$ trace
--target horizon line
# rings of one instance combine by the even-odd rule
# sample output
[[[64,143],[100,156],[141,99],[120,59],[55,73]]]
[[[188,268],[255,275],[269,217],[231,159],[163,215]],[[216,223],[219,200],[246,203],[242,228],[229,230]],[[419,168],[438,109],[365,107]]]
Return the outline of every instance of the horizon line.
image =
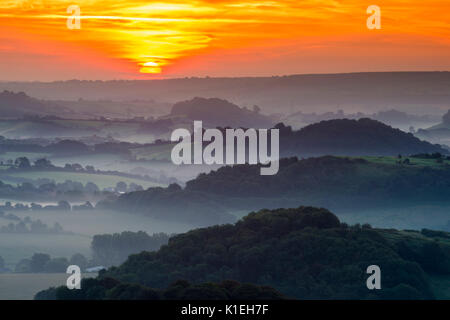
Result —
[[[104,80],[96,79],[78,79],[54,80],[50,81],[34,80],[0,80],[0,83],[25,83],[29,84],[36,83],[46,83],[73,82],[75,81],[80,82],[117,82],[134,81],[138,82],[159,81],[181,80],[194,79],[248,79],[279,78],[303,76],[317,76],[346,75],[369,74],[404,73],[450,73],[450,69],[448,70],[441,70],[417,71],[413,70],[409,71],[369,71],[347,72],[321,73],[299,73],[279,75],[257,76],[189,76],[168,78],[146,79],[134,79],[130,78],[116,79],[108,79]]]

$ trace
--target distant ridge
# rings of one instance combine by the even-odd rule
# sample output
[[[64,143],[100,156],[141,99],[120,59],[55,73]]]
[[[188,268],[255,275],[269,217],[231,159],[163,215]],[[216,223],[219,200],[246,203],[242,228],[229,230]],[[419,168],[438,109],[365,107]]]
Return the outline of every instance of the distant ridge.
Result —
[[[294,113],[296,109],[308,112],[328,111],[339,108],[361,111],[378,111],[394,107],[399,111],[422,112],[426,107],[427,112],[441,113],[443,106],[450,106],[450,95],[448,91],[450,84],[450,72],[369,72],[363,73],[329,74],[316,74],[264,77],[218,78],[190,78],[159,80],[82,81],[75,80],[46,83],[40,82],[0,82],[0,90],[24,91],[31,96],[48,99],[76,100],[80,98],[89,100],[106,99],[118,100],[135,99],[150,99],[172,103],[193,98],[197,96],[208,97],[219,97],[241,106],[259,105],[263,111]]]
[[[17,92],[17,93],[8,91],[4,90],[6,91],[0,92],[0,117],[7,118],[14,118],[21,117],[25,115],[50,115],[61,114],[63,115],[69,111],[62,107],[55,104],[33,98],[29,96],[23,92]]]
[[[206,98],[196,97],[193,99],[176,103],[172,108],[170,116],[178,116],[185,117],[191,121],[202,120],[206,126],[214,127],[221,126],[229,126],[234,128],[239,127],[256,127],[267,128],[272,126],[272,121],[266,116],[260,114],[258,106],[254,106],[252,110],[245,108],[241,108],[238,106],[225,100],[216,98]]]

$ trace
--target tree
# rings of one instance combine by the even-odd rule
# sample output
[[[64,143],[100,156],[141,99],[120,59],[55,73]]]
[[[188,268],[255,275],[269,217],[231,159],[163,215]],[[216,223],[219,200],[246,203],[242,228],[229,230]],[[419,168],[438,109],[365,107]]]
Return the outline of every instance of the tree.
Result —
[[[58,207],[63,210],[71,210],[71,206],[70,205],[67,201],[63,200],[58,202]]]
[[[49,160],[45,158],[41,158],[43,159],[39,159],[34,162],[34,166],[37,168],[41,168],[44,169],[53,167],[53,166],[50,160]]]
[[[0,255],[0,271],[4,269],[4,260]]]
[[[80,164],[76,163],[71,165],[72,170],[79,171],[83,171],[83,168]]]
[[[127,184],[125,182],[121,181],[120,181],[118,182],[117,183],[115,189],[116,192],[126,192],[127,190]]]
[[[16,159],[14,163],[18,168],[24,169],[29,168],[31,167],[29,159],[26,157],[20,157]]]
[[[92,193],[99,192],[100,190],[98,186],[92,182],[88,182],[88,184],[87,182],[84,188],[86,192]]]
[[[39,272],[43,272],[45,269],[45,265],[50,261],[50,257],[48,254],[40,253],[35,253],[32,257],[30,263],[30,268],[32,272],[34,272],[38,273]]]
[[[131,192],[138,191],[142,191],[144,190],[142,186],[132,182],[132,183],[129,184],[129,191]]]
[[[55,258],[50,260],[45,264],[43,272],[58,273],[62,273],[66,271],[69,264],[67,259],[65,258]]]
[[[15,272],[22,273],[28,273],[33,272],[30,265],[31,263],[30,259],[22,259],[16,264],[15,268]]]
[[[75,253],[70,259],[70,265],[75,265],[79,266],[81,270],[84,270],[88,265],[88,261],[86,258],[86,257],[79,253]]]

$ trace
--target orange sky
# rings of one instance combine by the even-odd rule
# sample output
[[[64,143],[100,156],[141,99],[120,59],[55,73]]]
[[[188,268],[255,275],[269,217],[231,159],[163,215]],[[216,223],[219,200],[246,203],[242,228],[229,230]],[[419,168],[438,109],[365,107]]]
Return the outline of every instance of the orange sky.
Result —
[[[249,1],[245,0],[155,1],[129,0],[0,0],[0,80],[46,81],[72,79],[143,79],[194,76],[256,76],[301,73],[325,73],[371,71],[430,70],[450,70],[450,2],[446,0],[375,1],[349,0],[342,1],[326,0]],[[381,8],[381,30],[369,30],[366,26],[366,8],[373,3]],[[81,30],[70,30],[66,27],[67,7],[74,4],[81,6]]]

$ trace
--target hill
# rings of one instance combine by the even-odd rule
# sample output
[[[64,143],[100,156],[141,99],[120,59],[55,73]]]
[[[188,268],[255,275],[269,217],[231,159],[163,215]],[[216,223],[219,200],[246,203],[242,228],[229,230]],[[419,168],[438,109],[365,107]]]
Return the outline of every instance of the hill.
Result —
[[[241,108],[234,104],[222,99],[214,98],[203,98],[197,97],[190,100],[179,102],[173,105],[170,115],[171,116],[185,117],[191,121],[202,120],[205,124],[205,126],[214,127],[220,126],[224,127],[228,126],[234,128],[242,127],[259,128],[266,128],[271,127],[272,121],[266,116],[259,114],[259,108],[255,105],[253,110],[249,110],[246,108]]]
[[[426,130],[446,129],[450,129],[450,110],[448,110],[442,117],[442,121],[440,124],[433,126]]]
[[[259,176],[259,166],[243,165],[231,167],[223,167],[208,174],[201,174],[195,179],[187,182],[185,189],[190,192],[197,191],[228,198],[230,205],[240,205],[236,199],[245,198],[244,203],[251,203],[253,196],[255,202],[264,201],[259,205],[269,205],[269,199],[287,201],[291,200],[313,202],[317,205],[328,207],[339,202],[343,205],[357,206],[386,205],[392,202],[416,203],[422,201],[442,201],[447,202],[450,197],[450,168],[448,160],[434,166],[422,166],[399,161],[392,163],[382,163],[356,158],[350,158],[325,156],[317,158],[310,158],[302,160],[295,158],[281,159],[279,172],[272,176]]]
[[[208,195],[201,192],[184,190],[178,184],[171,184],[168,188],[156,187],[150,188],[144,191],[132,192],[121,195],[118,199],[100,201],[95,208],[101,208],[129,212],[136,212],[154,218],[170,221],[178,221],[197,226],[203,226],[215,224],[234,222],[236,218],[227,212],[220,204]]]
[[[113,278],[119,281],[157,288],[164,288],[180,278],[194,283],[218,282],[228,279],[272,287],[288,296],[303,299],[422,299],[443,298],[436,295],[430,280],[431,276],[439,276],[445,279],[450,278],[450,234],[442,232],[413,232],[379,229],[373,229],[369,226],[348,226],[341,223],[335,215],[325,209],[301,207],[294,209],[263,210],[251,213],[234,225],[225,225],[193,230],[173,237],[158,252],[145,252],[130,256],[122,266],[111,268],[99,275],[99,279]],[[370,265],[378,265],[382,273],[382,290],[368,290],[366,286],[366,268]]]
[[[135,212],[152,216],[158,213],[162,219],[188,219],[193,214],[192,220],[198,222],[202,220],[217,223],[214,217],[218,212],[234,213],[265,208],[295,207],[301,204],[328,208],[353,221],[364,222],[369,221],[379,226],[384,226],[419,229],[424,227],[441,229],[449,223],[448,210],[450,206],[450,160],[446,157],[425,159],[418,157],[358,157],[354,158],[348,157],[325,156],[316,158],[300,159],[296,157],[281,159],[279,172],[272,176],[260,176],[260,165],[239,165],[222,167],[207,174],[201,174],[196,178],[187,182],[184,189],[174,184],[169,188],[151,188],[147,190],[121,195],[117,200],[107,204],[108,208],[115,210],[130,208]]]
[[[431,127],[427,129],[419,129],[416,134],[419,138],[424,139],[437,143],[445,144],[447,147],[450,146],[450,110],[445,114],[443,115],[441,123]]]
[[[279,123],[276,127],[280,129],[280,146],[281,154],[285,156],[295,155],[304,157],[306,156],[329,155],[345,155],[349,156],[356,155],[361,156],[368,155],[396,155],[400,154],[407,155],[419,153],[430,153],[437,152],[446,153],[447,151],[439,145],[434,145],[428,142],[419,140],[411,134],[393,128],[378,121],[366,118],[357,120],[339,119],[324,121],[307,126],[297,131],[293,131],[291,127]]]
[[[408,155],[422,153],[449,153],[448,150],[439,145],[435,145],[419,139],[412,134],[391,127],[376,120],[362,118],[360,119],[338,119],[322,121],[307,126],[298,130],[293,130],[291,126],[279,122],[274,128],[280,129],[280,156],[285,157],[294,156],[305,157],[329,155],[344,156],[387,156]],[[224,108],[223,114],[218,115],[215,113],[210,117],[207,112],[201,112],[199,106],[191,101],[184,107],[177,108],[177,114],[183,112],[190,113],[193,120],[206,120],[212,127],[220,121],[227,124],[235,123],[230,127],[251,127],[242,125],[254,121],[253,126],[257,127],[257,118],[247,119],[243,116],[236,116],[240,112],[233,112]],[[136,151],[136,156],[149,159],[170,159],[170,153],[172,145],[166,143],[157,150],[153,147]],[[225,133],[226,128],[219,125],[218,129]],[[158,152],[152,156],[153,150]],[[192,122],[187,126],[192,128]],[[240,111],[239,107],[232,105]],[[273,127],[268,125],[267,128]]]
[[[115,81],[61,81],[48,83],[36,82],[0,82],[0,89],[14,91],[24,91],[35,97],[46,99],[77,100],[81,98],[91,100],[108,99],[117,101],[142,99],[171,103],[191,99],[196,96],[211,97],[219,97],[240,105],[252,106],[257,105],[267,114],[276,112],[291,113],[301,110],[305,112],[323,112],[341,108],[346,111],[377,112],[393,105],[400,111],[416,113],[422,113],[424,108],[430,113],[442,113],[442,106],[450,105],[450,97],[447,92],[450,85],[450,72],[372,72],[370,73],[321,74],[311,74],[265,77],[216,78],[212,77],[157,80]]]
[[[0,117],[5,118],[14,118],[21,117],[25,115],[64,115],[71,114],[70,109],[62,107],[54,103],[44,101],[33,98],[30,97],[23,92],[16,93],[4,90],[6,91],[0,92]]]

